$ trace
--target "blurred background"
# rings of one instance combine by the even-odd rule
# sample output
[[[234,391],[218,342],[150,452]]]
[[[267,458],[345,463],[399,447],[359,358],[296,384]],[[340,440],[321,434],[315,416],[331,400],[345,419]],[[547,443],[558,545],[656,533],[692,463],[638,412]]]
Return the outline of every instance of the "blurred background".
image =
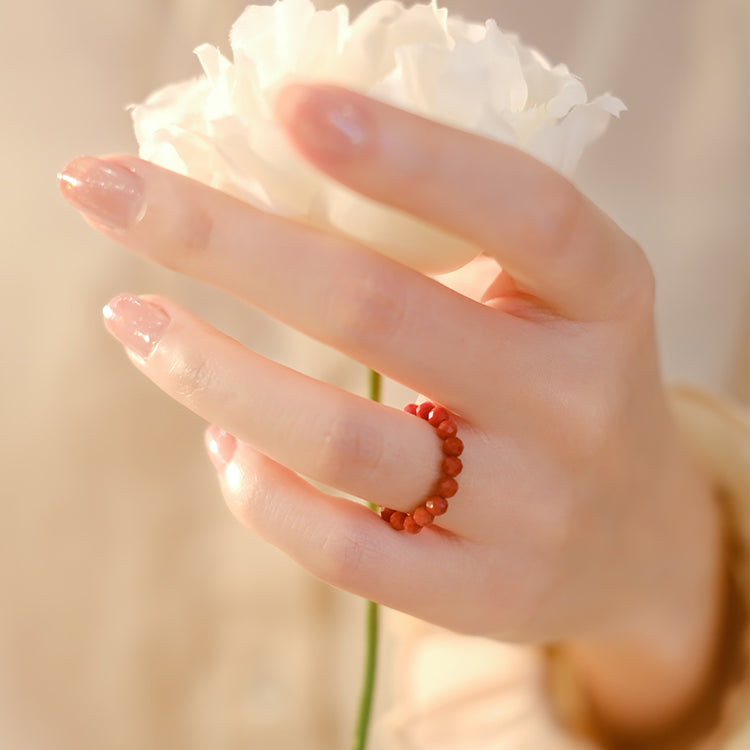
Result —
[[[200,72],[191,50],[201,42],[217,43],[227,55],[229,26],[246,4],[240,0],[0,0],[2,202],[0,206],[0,325],[2,329],[0,472],[0,747],[169,750],[262,748],[315,750],[347,747],[360,678],[362,603],[322,585],[237,525],[225,510],[202,441],[203,423],[164,397],[134,370],[100,324],[100,308],[116,292],[153,292],[170,295],[260,352],[323,379],[364,391],[364,369],[207,288],[134,258],[89,229],[59,197],[55,175],[73,155],[135,151],[126,105],[143,99],[156,87]],[[489,16],[581,75],[592,95],[608,90],[623,99],[630,109],[588,153],[576,179],[580,187],[641,242],[654,264],[659,285],[658,321],[667,379],[694,382],[740,401],[748,402],[748,205],[750,198],[748,143],[748,3],[743,0],[444,0],[450,9],[479,20]],[[382,716],[389,702],[387,664],[376,711]],[[389,747],[382,729],[376,729],[375,747]],[[386,635],[386,662],[393,636]]]

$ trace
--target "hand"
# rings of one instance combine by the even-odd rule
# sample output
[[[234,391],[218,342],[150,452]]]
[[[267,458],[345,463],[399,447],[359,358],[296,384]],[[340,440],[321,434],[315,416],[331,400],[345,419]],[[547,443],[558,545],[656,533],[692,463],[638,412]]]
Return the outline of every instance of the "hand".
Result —
[[[416,537],[395,531],[363,506],[324,493],[301,476],[405,512],[421,504],[438,471],[439,453],[433,429],[413,416],[356,397],[265,360],[166,299],[118,297],[109,305],[107,326],[126,346],[135,365],[167,393],[230,434],[215,442],[224,498],[238,519],[320,577],[337,586],[455,630],[529,642],[567,641],[603,713],[629,729],[657,723],[683,709],[700,685],[710,662],[719,618],[720,533],[710,491],[689,463],[669,417],[660,380],[653,327],[653,276],[638,246],[561,176],[512,148],[444,127],[335,87],[291,86],[278,97],[278,117],[295,145],[315,166],[354,190],[420,218],[477,245],[494,263],[477,301],[340,237],[264,213],[237,200],[132,157],[74,160],[63,173],[63,191],[99,230],[147,258],[226,290],[454,411],[466,447],[459,491],[445,516]]]

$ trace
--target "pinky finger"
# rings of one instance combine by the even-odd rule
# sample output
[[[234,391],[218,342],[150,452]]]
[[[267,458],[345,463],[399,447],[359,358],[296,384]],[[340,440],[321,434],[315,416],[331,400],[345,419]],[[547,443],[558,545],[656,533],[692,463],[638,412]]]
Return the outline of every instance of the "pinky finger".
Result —
[[[336,587],[400,610],[429,619],[436,615],[429,611],[434,604],[423,599],[426,590],[432,599],[436,593],[435,560],[448,571],[453,567],[452,542],[461,543],[445,532],[430,528],[416,537],[394,531],[374,513],[358,503],[323,492],[295,473],[215,427],[210,427],[206,434],[207,448],[218,473],[225,502],[237,520],[266,541],[279,548],[315,576]]]

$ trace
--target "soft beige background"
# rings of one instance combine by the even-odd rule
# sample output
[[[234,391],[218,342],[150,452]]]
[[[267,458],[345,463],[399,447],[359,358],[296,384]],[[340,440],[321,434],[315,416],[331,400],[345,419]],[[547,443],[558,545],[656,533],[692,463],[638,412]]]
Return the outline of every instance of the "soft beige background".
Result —
[[[360,602],[321,585],[235,525],[221,503],[212,470],[203,453],[200,421],[171,403],[138,375],[100,326],[99,309],[117,291],[153,291],[172,295],[259,350],[320,377],[360,386],[360,369],[202,287],[131,257],[89,230],[58,197],[54,174],[77,154],[134,150],[125,107],[161,84],[198,72],[189,50],[204,40],[222,45],[244,2],[196,0],[0,0],[0,69],[2,196],[0,205],[2,366],[0,370],[2,515],[0,541],[0,747],[169,750],[262,748],[314,750],[346,747],[358,687]],[[748,304],[748,3],[743,0],[479,0],[447,4],[477,18],[491,15],[581,74],[593,94],[609,88],[631,108],[587,157],[579,174],[579,184],[644,244],[657,272],[660,293],[658,313],[667,377],[688,379],[746,401],[750,394],[747,366]],[[380,732],[377,746],[391,746]]]

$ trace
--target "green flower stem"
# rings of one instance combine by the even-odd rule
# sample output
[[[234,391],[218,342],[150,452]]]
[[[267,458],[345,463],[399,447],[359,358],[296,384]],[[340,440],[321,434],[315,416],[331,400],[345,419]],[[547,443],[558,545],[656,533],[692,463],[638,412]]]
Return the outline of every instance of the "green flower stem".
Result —
[[[378,646],[379,608],[375,602],[370,601],[366,602],[366,645],[365,664],[360,699],[359,709],[352,750],[365,750],[372,710],[375,682]]]
[[[379,619],[379,606],[374,602],[368,601],[366,605],[366,640],[364,672],[360,698],[360,703],[352,750],[365,750],[372,710],[376,674],[378,643]],[[372,401],[380,402],[382,379],[380,374],[370,369],[369,374],[369,397]],[[377,506],[371,503],[367,503],[372,510],[377,511]]]
[[[369,370],[369,391],[368,393],[370,400],[374,401],[379,403],[381,401],[382,377],[379,373],[373,370]]]

